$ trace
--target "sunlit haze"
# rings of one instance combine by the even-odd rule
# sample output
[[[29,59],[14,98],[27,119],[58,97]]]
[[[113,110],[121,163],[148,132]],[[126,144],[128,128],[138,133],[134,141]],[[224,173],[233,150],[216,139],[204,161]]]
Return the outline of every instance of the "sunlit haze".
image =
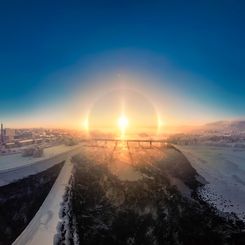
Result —
[[[161,0],[57,0],[0,0],[0,245],[165,245],[245,245],[245,1],[239,0],[205,1]]]
[[[128,119],[125,115],[121,115],[118,119],[118,125],[120,130],[120,134],[122,138],[123,138],[126,132],[126,130],[128,126]]]
[[[141,5],[125,3],[123,8],[115,3],[110,8],[98,3],[101,10],[99,16],[94,11],[94,4],[72,4],[68,7],[65,3],[60,4],[59,10],[55,8],[52,11],[43,6],[26,5],[16,4],[15,8],[24,10],[19,12],[12,12],[10,4],[5,3],[1,10],[4,21],[0,22],[3,32],[0,42],[2,71],[0,77],[2,92],[0,98],[0,120],[10,127],[36,127],[71,128],[80,130],[110,128],[121,112],[120,102],[115,102],[113,91],[134,91],[138,96],[125,94],[125,104],[131,130],[138,128],[155,128],[161,126],[163,132],[173,132],[218,120],[236,120],[244,118],[244,73],[242,55],[243,38],[240,34],[242,20],[238,20],[238,15],[225,14],[230,8],[224,5],[224,12],[215,13],[205,6],[201,7],[202,11],[201,16],[185,6],[176,8],[168,4],[153,3],[149,2]],[[200,17],[205,13],[209,20]],[[173,7],[176,15],[170,15]],[[227,27],[219,29],[219,25]],[[64,16],[61,11],[67,12]],[[123,12],[124,6],[127,13]],[[14,40],[19,40],[17,45]]]

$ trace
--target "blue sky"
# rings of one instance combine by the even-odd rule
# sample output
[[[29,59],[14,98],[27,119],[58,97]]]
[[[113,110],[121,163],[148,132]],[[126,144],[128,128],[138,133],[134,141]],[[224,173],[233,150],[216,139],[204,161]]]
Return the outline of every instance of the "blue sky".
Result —
[[[0,1],[0,82],[1,88],[0,105],[0,119],[11,123],[27,114],[30,119],[36,110],[41,111],[48,107],[52,107],[60,111],[65,108],[61,118],[70,117],[69,110],[72,106],[71,101],[78,88],[81,89],[80,97],[86,96],[86,89],[92,90],[106,82],[104,79],[98,79],[99,74],[113,77],[120,72],[133,74],[137,77],[142,76],[142,86],[152,86],[152,91],[156,91],[156,97],[161,97],[161,90],[164,95],[172,94],[173,104],[178,103],[180,108],[175,107],[170,104],[166,112],[177,118],[178,110],[184,110],[188,116],[188,104],[196,105],[189,110],[203,112],[198,114],[197,120],[204,120],[243,118],[245,114],[245,15],[245,1],[86,1],[39,1],[16,1]],[[161,99],[155,102],[161,107]],[[93,83],[93,77],[97,77],[97,81]],[[178,98],[185,100],[181,104]],[[48,112],[42,116],[49,117]],[[193,116],[189,120],[196,120]]]

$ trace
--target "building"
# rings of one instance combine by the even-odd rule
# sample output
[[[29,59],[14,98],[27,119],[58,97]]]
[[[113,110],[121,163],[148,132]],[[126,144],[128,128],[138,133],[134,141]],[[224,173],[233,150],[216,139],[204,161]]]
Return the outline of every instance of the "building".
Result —
[[[7,128],[4,129],[3,123],[1,123],[0,136],[0,143],[3,144],[9,143],[14,141],[16,133],[16,130],[15,129]]]
[[[1,127],[0,138],[0,143],[4,144],[4,134],[3,123],[1,123]]]
[[[15,133],[16,135],[15,130],[15,129],[8,128],[7,127],[4,131],[5,142],[13,142],[15,138]]]
[[[33,139],[29,139],[25,140],[17,141],[15,142],[18,147],[26,146],[31,145],[35,142],[34,141]]]

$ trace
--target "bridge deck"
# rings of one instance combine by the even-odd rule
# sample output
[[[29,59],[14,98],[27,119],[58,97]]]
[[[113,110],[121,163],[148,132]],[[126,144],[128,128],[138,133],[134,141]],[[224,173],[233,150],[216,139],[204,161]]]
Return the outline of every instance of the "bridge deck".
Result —
[[[138,143],[139,142],[156,143],[166,143],[166,141],[164,140],[148,139],[116,139],[100,138],[92,138],[90,139],[85,139],[81,141],[85,142],[89,142],[93,141],[102,142],[134,142]]]

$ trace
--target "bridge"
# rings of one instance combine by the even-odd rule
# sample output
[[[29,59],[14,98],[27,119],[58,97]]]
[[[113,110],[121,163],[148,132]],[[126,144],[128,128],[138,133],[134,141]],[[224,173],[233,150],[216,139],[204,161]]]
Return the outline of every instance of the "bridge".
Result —
[[[129,139],[125,138],[120,139],[106,138],[92,138],[88,139],[84,139],[80,141],[89,143],[94,144],[96,144],[92,146],[97,146],[99,142],[100,143],[104,143],[105,146],[108,142],[112,142],[115,143],[115,148],[118,144],[119,143],[123,143],[129,145],[129,143],[138,143],[139,146],[141,146],[141,143],[148,143],[151,149],[154,143],[157,143],[161,145],[161,146],[170,147],[170,144],[167,143],[166,140],[158,139]]]

